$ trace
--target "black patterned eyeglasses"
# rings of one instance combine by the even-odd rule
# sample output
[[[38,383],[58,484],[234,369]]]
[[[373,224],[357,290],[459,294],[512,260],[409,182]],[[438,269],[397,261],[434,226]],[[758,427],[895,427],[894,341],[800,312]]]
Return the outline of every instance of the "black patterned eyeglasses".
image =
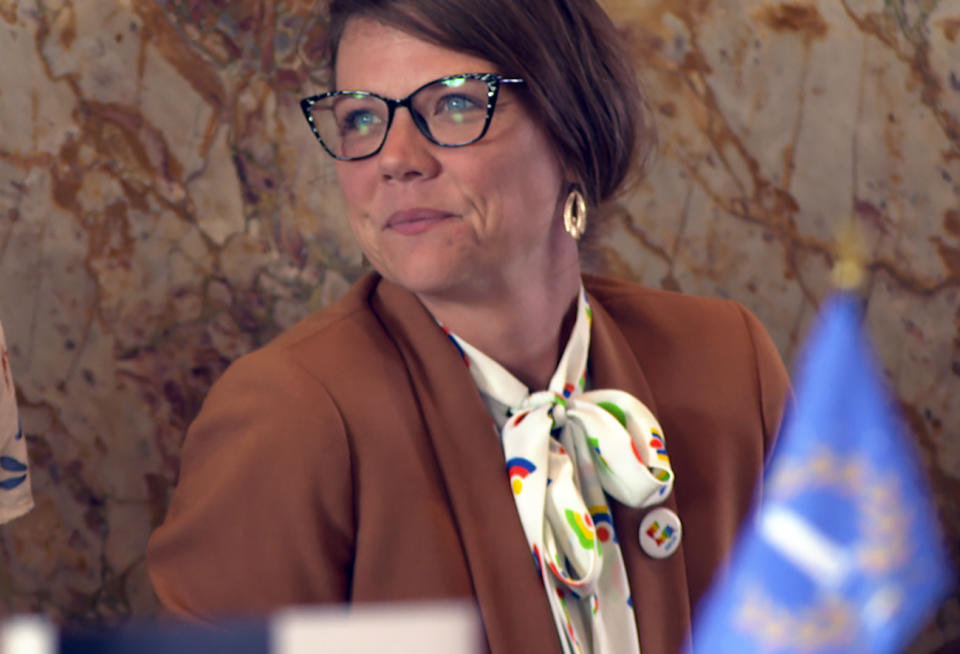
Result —
[[[465,146],[480,140],[489,128],[501,84],[523,84],[523,79],[505,78],[493,73],[467,73],[445,77],[426,83],[402,99],[391,99],[367,91],[336,91],[308,97],[300,101],[301,108],[312,131],[325,150],[336,159],[346,161],[368,158],[378,153],[384,144],[397,108],[407,107],[418,130],[432,143],[446,147]]]

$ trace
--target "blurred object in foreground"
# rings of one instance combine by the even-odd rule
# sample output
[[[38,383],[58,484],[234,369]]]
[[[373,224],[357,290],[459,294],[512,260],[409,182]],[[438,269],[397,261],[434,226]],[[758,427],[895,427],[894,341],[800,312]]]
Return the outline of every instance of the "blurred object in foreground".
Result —
[[[34,504],[32,495],[27,456],[26,440],[19,419],[15,396],[15,391],[2,324],[0,324],[0,524],[10,521],[25,514],[33,508]]]
[[[27,615],[23,616],[15,616],[0,623],[0,654],[55,654],[57,647],[57,634],[55,629],[49,621],[41,616]]]
[[[456,652],[466,654],[476,654],[482,651],[484,641],[477,609],[472,603],[450,601],[442,603],[424,603],[352,607],[294,608],[281,610],[264,619],[226,622],[208,626],[175,622],[135,623],[115,629],[57,631],[49,622],[38,616],[13,617],[0,624],[0,654],[312,654],[319,651],[328,654],[378,654],[382,652],[420,654]]]
[[[795,406],[787,417],[755,518],[743,532],[727,574],[718,580],[704,603],[692,637],[696,654],[773,652],[815,654],[850,653],[891,654],[903,650],[952,585],[953,578],[928,490],[915,458],[913,445],[902,433],[860,326],[860,311],[853,295],[842,293],[828,301],[800,362]]]

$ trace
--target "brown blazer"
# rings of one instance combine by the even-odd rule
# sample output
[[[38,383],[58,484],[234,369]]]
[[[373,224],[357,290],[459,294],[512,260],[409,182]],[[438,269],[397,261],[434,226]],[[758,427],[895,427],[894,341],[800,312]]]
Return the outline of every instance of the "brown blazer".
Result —
[[[415,296],[371,273],[358,281],[341,301],[306,318],[265,347],[236,361],[212,389],[185,440],[179,481],[164,524],[153,534],[148,547],[148,571],[160,600],[173,611],[202,618],[268,610],[291,604],[394,601],[475,597],[492,652],[560,652],[560,641],[510,493],[502,451],[475,385],[453,346]],[[590,359],[594,388],[620,388],[638,397],[659,417],[676,474],[675,490],[667,502],[683,520],[683,541],[673,556],[657,561],[643,554],[636,537],[644,512],[611,502],[613,518],[628,570],[643,654],[671,654],[681,648],[696,604],[729,551],[777,431],[789,385],[784,367],[767,333],[751,314],[734,302],[691,297],[602,278],[584,278],[594,315]]]

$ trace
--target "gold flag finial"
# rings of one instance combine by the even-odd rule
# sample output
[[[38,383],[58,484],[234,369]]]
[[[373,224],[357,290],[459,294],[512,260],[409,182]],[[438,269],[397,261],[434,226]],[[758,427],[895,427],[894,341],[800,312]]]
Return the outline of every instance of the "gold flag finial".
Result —
[[[855,290],[862,285],[865,275],[864,261],[865,257],[865,251],[863,235],[854,218],[852,217],[842,225],[838,231],[836,242],[836,260],[832,272],[833,284],[841,290]]]

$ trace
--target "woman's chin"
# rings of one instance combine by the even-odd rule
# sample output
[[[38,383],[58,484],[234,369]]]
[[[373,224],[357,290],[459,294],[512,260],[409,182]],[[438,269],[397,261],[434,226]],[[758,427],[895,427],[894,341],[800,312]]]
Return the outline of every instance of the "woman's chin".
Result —
[[[462,284],[468,276],[463,269],[454,262],[424,261],[408,261],[400,265],[388,266],[375,266],[382,276],[392,282],[417,295],[434,295],[447,294]]]

